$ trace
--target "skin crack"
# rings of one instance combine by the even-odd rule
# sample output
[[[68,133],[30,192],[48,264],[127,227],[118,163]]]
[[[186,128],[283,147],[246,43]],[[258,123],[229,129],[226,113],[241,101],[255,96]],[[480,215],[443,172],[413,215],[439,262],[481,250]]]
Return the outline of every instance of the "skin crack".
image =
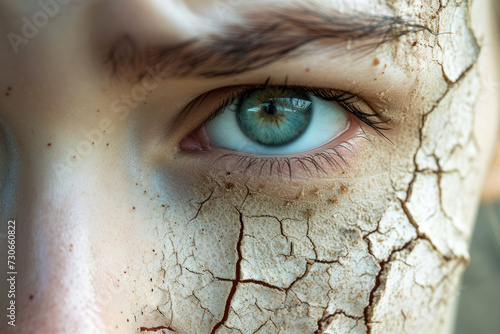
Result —
[[[157,327],[140,327],[139,330],[141,332],[156,332],[160,331],[167,330],[170,332],[176,332],[172,328],[164,326],[159,326]]]
[[[351,319],[355,320],[359,320],[363,318],[364,317],[357,317],[350,315],[349,315],[345,312],[341,310],[336,310],[333,314],[325,315],[318,321],[318,330],[314,333],[317,334],[322,334],[326,331],[328,326],[332,323],[335,317],[339,314]]]
[[[211,333],[214,334],[217,330],[220,327],[227,321],[231,307],[231,302],[236,292],[237,285],[241,278],[241,265],[242,257],[241,246],[244,234],[244,229],[243,214],[236,208],[235,208],[238,212],[239,216],[240,228],[238,240],[236,248],[237,250],[238,258],[235,265],[235,278],[232,285],[230,292],[227,298],[224,314],[222,318],[213,328]]]
[[[196,219],[199,215],[202,209],[204,204],[208,202],[212,197],[214,192],[214,189],[212,189],[208,197],[201,202],[200,201],[198,209],[194,217],[190,219],[187,223],[189,224],[192,221]]]
[[[213,277],[216,279],[220,281],[226,281],[235,283],[246,284],[244,283],[248,284],[249,283],[259,285],[272,289],[282,292],[286,291],[283,288],[275,286],[265,282],[257,280],[252,279],[238,280],[232,279],[228,279],[216,277]]]

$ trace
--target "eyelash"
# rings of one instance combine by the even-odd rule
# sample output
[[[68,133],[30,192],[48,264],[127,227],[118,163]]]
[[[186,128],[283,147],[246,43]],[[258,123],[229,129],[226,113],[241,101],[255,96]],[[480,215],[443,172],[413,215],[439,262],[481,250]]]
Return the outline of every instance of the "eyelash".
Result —
[[[391,129],[386,124],[390,122],[390,118],[386,117],[380,112],[376,112],[369,108],[374,113],[368,113],[360,109],[356,103],[363,100],[356,95],[344,91],[324,88],[309,87],[285,84],[279,85],[269,85],[270,78],[262,85],[243,86],[237,88],[219,103],[213,112],[192,131],[192,134],[200,130],[210,121],[219,115],[238,98],[243,98],[257,89],[274,88],[292,89],[297,91],[314,95],[327,101],[336,103],[362,123],[360,126],[362,133],[357,135],[321,152],[307,155],[302,157],[260,157],[238,153],[227,153],[217,158],[215,162],[222,159],[230,157],[237,157],[236,162],[233,168],[243,165],[242,171],[244,175],[250,168],[256,164],[260,164],[258,176],[260,176],[268,163],[270,176],[275,168],[279,177],[283,176],[283,167],[286,166],[288,170],[288,177],[292,180],[292,163],[297,162],[311,177],[313,174],[309,166],[311,166],[319,173],[327,174],[326,170],[322,166],[322,161],[326,162],[328,165],[342,168],[342,164],[348,166],[347,162],[340,152],[340,149],[345,149],[353,155],[355,155],[355,146],[351,141],[361,138],[367,140],[373,144],[362,125],[365,124],[386,140],[393,143],[383,132]]]

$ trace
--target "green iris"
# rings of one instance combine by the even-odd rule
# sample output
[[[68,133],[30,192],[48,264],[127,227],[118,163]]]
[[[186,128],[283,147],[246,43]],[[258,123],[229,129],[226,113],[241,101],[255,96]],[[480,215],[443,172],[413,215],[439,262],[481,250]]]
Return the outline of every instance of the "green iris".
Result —
[[[287,144],[295,140],[305,131],[311,120],[312,110],[312,102],[308,95],[294,90],[281,88],[269,88],[265,89],[257,89],[244,96],[238,106],[237,115],[239,125],[247,136],[258,143],[275,146]]]

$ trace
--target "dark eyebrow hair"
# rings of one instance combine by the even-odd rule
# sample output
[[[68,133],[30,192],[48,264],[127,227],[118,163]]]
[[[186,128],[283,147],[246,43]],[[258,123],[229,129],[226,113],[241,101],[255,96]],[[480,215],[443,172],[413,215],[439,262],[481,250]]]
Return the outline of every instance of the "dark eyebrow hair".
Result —
[[[333,11],[327,11],[318,7],[290,6],[282,8],[267,8],[263,11],[242,13],[241,23],[227,23],[221,33],[210,33],[202,37],[179,43],[163,46],[140,46],[126,33],[106,52],[105,63],[109,67],[113,77],[139,80],[147,75],[153,67],[154,72],[173,77],[183,77],[191,75],[205,77],[217,77],[238,74],[260,68],[287,57],[292,58],[302,55],[312,50],[304,50],[303,46],[319,41],[348,42],[347,46],[341,49],[326,45],[333,54],[364,51],[376,48],[382,44],[389,43],[407,34],[422,31],[433,32],[424,25],[408,21],[396,16],[377,16],[360,13],[350,16]]]

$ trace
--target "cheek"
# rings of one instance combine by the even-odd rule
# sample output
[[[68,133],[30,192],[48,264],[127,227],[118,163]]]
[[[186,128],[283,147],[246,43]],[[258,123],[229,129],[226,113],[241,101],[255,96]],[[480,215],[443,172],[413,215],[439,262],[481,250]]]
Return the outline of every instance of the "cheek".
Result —
[[[177,331],[188,332],[195,330],[201,333],[214,326],[223,317],[227,298],[239,277],[238,268],[241,260],[238,255],[242,229],[239,212],[213,184],[191,183],[168,174],[162,168],[161,172],[148,179],[141,180],[138,184],[140,196],[135,209],[136,227],[134,238],[137,242],[136,248],[128,250],[128,261],[119,275],[122,287],[132,302],[127,303],[132,306],[126,317],[134,320],[134,325],[146,328],[155,328],[162,324],[168,324]]]
[[[377,225],[382,216],[391,214],[385,212],[391,190],[389,176],[384,174],[357,180],[355,185],[347,179],[319,190],[305,192],[300,199],[290,200],[266,194],[266,189],[255,189],[221,179],[192,178],[190,184],[171,175],[159,174],[158,179],[163,179],[150,191],[161,196],[155,200],[161,209],[147,212],[152,216],[146,222],[148,236],[143,257],[147,270],[131,279],[140,307],[132,310],[133,317],[144,326],[152,328],[166,322],[176,330],[206,332],[215,327],[227,326],[251,333],[262,326],[277,326],[286,331],[314,332],[323,315],[341,309],[354,317],[362,318],[380,268],[375,253],[382,258],[390,255],[391,251],[404,245],[414,235],[401,233],[383,235],[393,221],[389,220],[378,232]],[[401,211],[394,209],[391,215],[402,215]],[[412,225],[401,223],[401,230]]]

